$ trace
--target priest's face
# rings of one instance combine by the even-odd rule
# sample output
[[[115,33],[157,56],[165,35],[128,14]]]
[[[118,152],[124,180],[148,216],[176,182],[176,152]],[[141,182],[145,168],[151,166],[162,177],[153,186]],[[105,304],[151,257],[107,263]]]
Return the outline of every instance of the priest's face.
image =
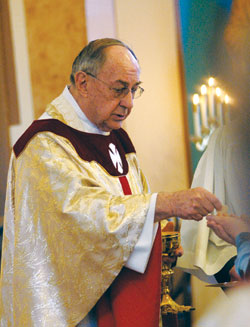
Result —
[[[119,129],[132,110],[134,93],[138,92],[139,84],[141,83],[139,78],[140,70],[138,62],[126,48],[119,46],[111,46],[105,50],[107,58],[99,73],[95,76],[88,73],[86,77],[88,93],[88,105],[84,111],[89,120],[100,129],[104,131],[110,131],[114,129]]]

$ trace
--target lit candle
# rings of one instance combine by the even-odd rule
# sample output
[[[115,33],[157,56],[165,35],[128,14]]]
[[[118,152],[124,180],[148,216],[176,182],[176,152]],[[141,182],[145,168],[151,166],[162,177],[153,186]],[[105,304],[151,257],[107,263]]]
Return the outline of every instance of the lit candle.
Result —
[[[215,118],[215,104],[214,93],[215,79],[212,77],[210,77],[208,81],[209,89],[208,93],[209,99],[209,110],[210,122],[213,123]]]
[[[227,123],[231,120],[231,116],[229,104],[230,100],[228,95],[226,93],[224,99],[225,106],[224,104],[225,108],[225,122]]]
[[[195,136],[200,137],[201,137],[201,129],[200,112],[199,96],[198,94],[194,94],[193,97],[193,116],[194,126]]]
[[[201,96],[202,94],[201,103],[201,112],[202,124],[204,128],[204,131],[205,133],[210,130],[208,130],[208,107],[207,90],[207,86],[203,84],[201,87]]]
[[[220,124],[223,125],[224,123],[223,109],[222,104],[222,92],[220,88],[218,86],[215,91],[216,93],[217,98],[216,105],[217,117]]]

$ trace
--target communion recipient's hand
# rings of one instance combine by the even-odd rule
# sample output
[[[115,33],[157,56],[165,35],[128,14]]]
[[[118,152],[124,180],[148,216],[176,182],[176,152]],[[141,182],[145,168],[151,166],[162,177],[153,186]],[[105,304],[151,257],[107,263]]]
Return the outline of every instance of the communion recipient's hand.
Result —
[[[237,235],[242,232],[250,232],[250,221],[249,217],[243,216],[239,217],[234,215],[224,214],[222,215],[209,215],[206,217],[207,221],[207,226],[211,228],[215,233],[218,236],[227,242],[233,244],[235,244],[235,240]]]
[[[243,280],[240,275],[236,272],[235,265],[230,269],[229,273],[231,281],[241,281]]]

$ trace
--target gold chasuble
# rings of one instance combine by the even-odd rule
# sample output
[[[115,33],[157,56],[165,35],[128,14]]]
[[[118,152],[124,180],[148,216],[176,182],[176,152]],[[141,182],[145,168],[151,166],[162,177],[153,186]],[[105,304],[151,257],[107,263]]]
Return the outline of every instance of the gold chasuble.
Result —
[[[50,118],[35,121],[14,145],[9,169],[4,226],[3,251],[1,270],[0,309],[0,327],[75,327],[90,311],[115,280],[114,296],[118,299],[126,284],[119,285],[119,274],[134,248],[141,233],[149,208],[151,196],[146,180],[139,167],[134,147],[124,129],[115,130],[106,135],[95,134],[84,131],[83,125],[69,102],[61,95],[50,104],[46,111]],[[154,280],[144,277],[146,283],[144,296],[148,303],[147,312],[152,306],[156,311],[156,319],[143,326],[158,327],[160,295],[160,265],[161,251],[158,245],[158,254],[153,258],[155,271],[159,276],[155,286]],[[131,285],[135,282],[135,287],[127,301],[130,305],[130,312],[141,304],[134,303],[136,294],[136,281],[147,274],[148,266],[144,275],[133,271]],[[141,326],[141,318],[145,313],[136,309],[134,326]],[[133,326],[126,324],[126,315],[122,324],[115,320],[114,326]],[[146,295],[152,288],[156,289],[149,300]]]

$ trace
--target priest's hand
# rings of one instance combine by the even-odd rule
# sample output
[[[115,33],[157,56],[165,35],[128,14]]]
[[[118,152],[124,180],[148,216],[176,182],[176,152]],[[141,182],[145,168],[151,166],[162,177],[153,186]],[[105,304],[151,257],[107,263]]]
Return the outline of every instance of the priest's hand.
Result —
[[[175,266],[177,259],[177,258],[182,256],[184,252],[182,246],[179,247],[179,248],[175,250],[173,255],[171,256],[162,256],[162,260],[167,264],[173,266],[171,267]]]
[[[182,247],[181,245],[174,251],[173,255],[169,256],[163,256],[162,258],[165,263],[170,266],[170,265],[173,266],[176,264],[177,258],[182,256],[184,252]],[[174,225],[172,221],[169,221],[162,230],[162,232],[173,232],[174,230]]]
[[[164,192],[158,193],[155,212],[155,221],[159,221],[171,217],[179,217],[183,219],[190,219],[198,221],[210,213],[215,209],[217,210],[221,210],[222,204],[216,196],[205,189],[200,187],[195,188],[171,193]]]

